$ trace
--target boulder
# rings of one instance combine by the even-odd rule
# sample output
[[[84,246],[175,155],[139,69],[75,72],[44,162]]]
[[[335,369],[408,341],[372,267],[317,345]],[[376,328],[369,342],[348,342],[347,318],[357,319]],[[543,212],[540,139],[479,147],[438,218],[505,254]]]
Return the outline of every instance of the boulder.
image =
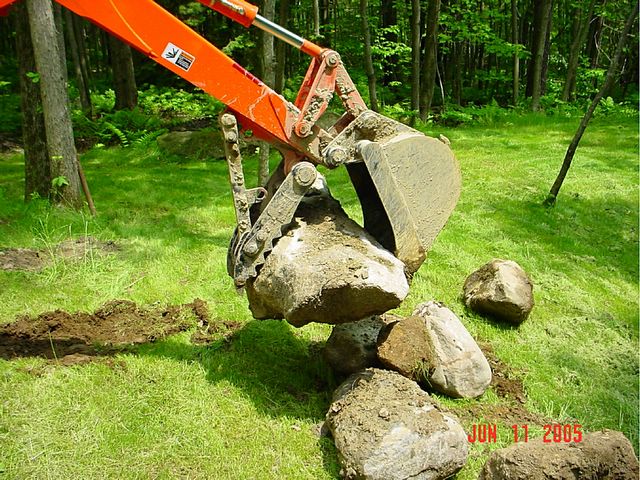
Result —
[[[509,447],[492,452],[480,475],[478,480],[576,480],[580,479],[617,480],[637,480],[639,465],[632,446],[628,439],[620,432],[608,430],[585,434],[580,443],[544,443],[542,438],[533,439],[526,443],[522,442],[514,444]]]
[[[197,160],[203,160],[208,158],[221,159],[225,159],[224,144],[221,132],[217,129],[205,129],[197,131],[179,131],[169,132],[158,137],[157,139],[158,147],[162,153],[191,158]]]
[[[378,357],[384,366],[398,372],[402,375],[417,381],[425,381],[429,376],[429,372],[435,368],[435,354],[428,330],[424,320],[418,316],[412,316],[400,320],[389,325],[382,330],[378,339]]]
[[[376,366],[377,361],[376,342],[381,329],[387,324],[384,317],[375,315],[358,321],[346,323],[334,326],[331,334],[326,343],[323,353],[325,358],[335,372],[347,375],[358,372],[368,367]]]
[[[417,306],[412,316],[391,325],[383,330],[379,338],[378,355],[383,364],[416,381],[424,381],[435,390],[455,398],[472,398],[482,395],[491,382],[492,377],[490,365],[476,342],[453,312],[441,304],[431,301]]]
[[[516,262],[508,260],[494,259],[473,273],[466,279],[463,290],[464,303],[473,310],[483,314],[487,314],[514,324],[520,324],[526,319],[534,306],[533,285],[527,274]]]
[[[330,197],[326,189],[313,189],[313,195],[307,196],[300,205],[288,232],[276,242],[256,278],[247,283],[246,288],[250,309],[256,319],[283,318],[293,325],[299,327],[311,322],[338,324],[356,321],[369,316],[383,313],[400,305],[408,293],[409,287],[404,271],[404,264],[381,246],[373,237],[348,217],[336,200]]]
[[[465,432],[455,417],[441,411],[435,401],[414,382],[394,372],[370,368],[348,378],[336,391],[328,413],[326,423],[333,436],[342,466],[342,475],[348,479],[385,480],[389,479],[400,480],[408,479],[419,480],[445,479],[459,471],[466,462],[468,451],[468,441]]]

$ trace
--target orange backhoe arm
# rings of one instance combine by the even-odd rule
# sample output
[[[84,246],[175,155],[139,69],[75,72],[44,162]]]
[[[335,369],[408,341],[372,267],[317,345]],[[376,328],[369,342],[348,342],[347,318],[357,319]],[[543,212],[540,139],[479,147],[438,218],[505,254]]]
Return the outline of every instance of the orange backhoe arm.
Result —
[[[295,158],[307,157],[315,163],[322,163],[318,136],[325,133],[317,127],[303,138],[295,135],[294,128],[300,114],[300,109],[287,101],[201,36],[152,0],[54,0],[77,14],[88,19],[121,39],[155,61],[226,104],[238,117],[243,129],[252,131],[255,136],[268,141],[285,151],[290,150]],[[203,4],[246,26],[253,24],[268,31],[314,57],[322,57],[323,49],[287,31],[258,15],[256,7],[242,0],[198,0]],[[0,12],[6,13],[10,5],[18,0],[0,0]]]

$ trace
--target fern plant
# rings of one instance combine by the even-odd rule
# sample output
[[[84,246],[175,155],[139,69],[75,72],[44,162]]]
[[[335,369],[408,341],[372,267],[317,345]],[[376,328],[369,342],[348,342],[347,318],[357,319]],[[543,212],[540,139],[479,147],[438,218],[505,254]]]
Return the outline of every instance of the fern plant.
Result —
[[[105,122],[104,125],[107,129],[111,131],[113,134],[117,136],[120,141],[122,146],[127,148],[130,144],[129,140],[124,132],[111,122]]]

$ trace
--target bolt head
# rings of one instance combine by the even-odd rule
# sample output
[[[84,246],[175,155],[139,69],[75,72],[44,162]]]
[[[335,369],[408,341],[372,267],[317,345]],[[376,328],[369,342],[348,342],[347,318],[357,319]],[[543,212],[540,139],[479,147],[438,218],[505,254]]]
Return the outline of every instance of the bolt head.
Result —
[[[327,164],[330,166],[338,166],[344,163],[347,159],[347,153],[345,149],[340,147],[333,148],[327,153],[326,158]]]
[[[220,120],[223,126],[228,127],[232,127],[236,125],[236,119],[234,115],[227,113],[222,115]]]
[[[244,245],[243,250],[244,253],[251,256],[255,255],[259,250],[259,248],[255,241],[250,241]]]
[[[339,63],[339,59],[340,59],[338,54],[334,52],[335,53],[330,54],[326,59],[326,62],[329,67],[336,67]]]
[[[295,182],[299,185],[304,187],[312,185],[315,181],[317,177],[317,172],[315,168],[311,163],[305,162],[301,162],[294,167],[292,171],[293,178]]]
[[[306,123],[301,123],[297,128],[297,133],[300,137],[304,137],[308,136],[311,132],[311,127]]]

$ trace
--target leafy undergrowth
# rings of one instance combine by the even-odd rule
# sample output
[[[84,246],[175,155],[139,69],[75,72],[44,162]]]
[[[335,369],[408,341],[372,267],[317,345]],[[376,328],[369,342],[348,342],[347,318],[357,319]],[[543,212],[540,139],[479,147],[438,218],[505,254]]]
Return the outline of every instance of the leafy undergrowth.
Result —
[[[318,353],[331,328],[317,324],[297,330],[280,321],[253,322],[244,297],[237,294],[226,272],[226,247],[234,224],[225,162],[171,162],[151,146],[92,150],[81,157],[100,215],[95,219],[48,206],[44,201],[22,204],[22,157],[0,156],[0,247],[22,247],[48,250],[54,258],[40,272],[0,271],[0,323],[10,322],[18,314],[36,315],[46,310],[92,311],[111,299],[128,299],[142,305],[178,305],[200,298],[207,300],[211,318],[240,323],[239,329],[208,345],[193,345],[187,332],[119,354],[111,361],[64,367],[40,358],[0,360],[0,473],[12,478],[337,478],[339,469],[332,441],[317,435],[336,382]],[[638,245],[637,132],[635,118],[601,117],[588,129],[555,209],[541,207],[577,121],[530,115],[503,124],[436,131],[450,137],[465,179],[459,205],[414,280],[410,296],[397,313],[408,314],[417,303],[436,298],[454,310],[476,338],[491,345],[495,355],[523,386],[526,410],[532,415],[564,423],[581,423],[588,432],[605,427],[623,431],[638,448]],[[536,307],[528,320],[516,330],[468,312],[460,301],[461,286],[467,274],[493,257],[514,259],[526,269],[535,284]],[[466,426],[487,420],[502,400],[493,388],[477,401],[440,400],[463,418]],[[86,235],[117,243],[118,252],[107,254],[92,251],[73,261],[57,256],[55,246],[64,239]],[[499,425],[498,444],[473,446],[469,463],[457,478],[474,479],[489,450],[512,442],[509,422]],[[343,168],[328,174],[329,185],[356,219],[361,214]],[[247,160],[247,178],[256,178],[255,160]]]

